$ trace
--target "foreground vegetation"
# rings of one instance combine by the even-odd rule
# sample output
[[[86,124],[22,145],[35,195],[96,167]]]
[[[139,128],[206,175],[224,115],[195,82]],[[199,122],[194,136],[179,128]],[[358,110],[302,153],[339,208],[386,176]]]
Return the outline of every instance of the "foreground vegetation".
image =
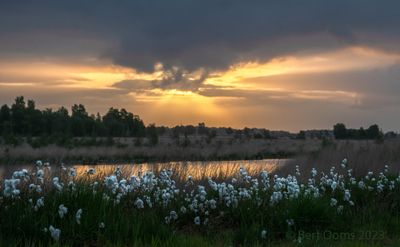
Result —
[[[237,176],[228,181],[217,181],[211,180],[195,181],[190,175],[186,181],[176,180],[172,170],[163,170],[157,174],[147,172],[130,177],[120,169],[106,176],[99,176],[93,168],[88,169],[85,175],[78,177],[75,169],[63,167],[50,170],[50,166],[39,161],[33,171],[23,170],[14,172],[11,179],[5,179],[1,186],[2,194],[0,201],[0,245],[45,246],[49,245],[82,246],[208,246],[247,245],[318,246],[331,246],[338,243],[349,246],[398,245],[400,237],[400,176],[392,176],[387,166],[382,173],[376,174],[370,172],[364,177],[354,178],[345,159],[338,168],[332,167],[329,173],[323,174],[312,168],[310,176],[300,173],[298,166],[292,175],[281,177],[264,171],[252,178],[243,167],[239,170]]]

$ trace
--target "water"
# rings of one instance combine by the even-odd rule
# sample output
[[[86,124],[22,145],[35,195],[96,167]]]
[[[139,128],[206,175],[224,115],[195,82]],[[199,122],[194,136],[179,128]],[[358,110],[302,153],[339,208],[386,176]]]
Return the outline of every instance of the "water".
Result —
[[[96,169],[96,173],[91,178],[101,178],[113,174],[117,167],[120,168],[124,177],[136,176],[147,171],[151,171],[157,173],[163,169],[171,169],[174,173],[174,179],[186,180],[189,175],[195,180],[207,179],[209,177],[216,179],[227,179],[237,175],[240,167],[244,167],[251,176],[257,175],[264,170],[271,172],[275,171],[278,167],[286,164],[290,161],[287,159],[266,159],[262,160],[230,161],[196,161],[156,163],[130,164],[112,164],[86,165],[77,164],[65,166],[68,168],[72,167],[76,168],[78,178],[85,178],[89,176],[85,172],[90,168]],[[34,171],[35,167],[32,163],[32,165],[22,165],[18,166],[14,165],[10,166],[0,166],[0,180],[11,177],[14,170],[26,169],[29,171]],[[60,174],[62,172],[61,165],[51,164],[51,170],[54,175]]]

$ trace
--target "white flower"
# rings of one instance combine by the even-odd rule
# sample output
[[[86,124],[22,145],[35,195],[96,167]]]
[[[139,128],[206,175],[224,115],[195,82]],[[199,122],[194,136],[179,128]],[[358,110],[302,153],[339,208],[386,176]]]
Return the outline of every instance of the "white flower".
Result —
[[[122,172],[120,167],[117,167],[115,172],[114,173],[117,177],[121,176]]]
[[[350,169],[346,172],[348,173],[348,177],[352,177],[352,175],[353,169]]]
[[[186,206],[185,208],[183,205],[180,209],[180,210],[184,215],[187,211]]]
[[[99,227],[100,229],[104,229],[105,227],[105,226],[104,222],[100,222],[102,223],[99,223]]]
[[[193,184],[193,180],[192,176],[189,175],[187,181],[188,184]]]
[[[29,186],[29,190],[32,191],[35,189],[36,189],[36,185],[34,184],[30,184]]]
[[[317,174],[317,170],[314,168],[312,168],[311,173],[312,177],[315,177]]]
[[[344,205],[340,205],[337,207],[337,211],[339,214],[342,213],[344,207],[342,206]]]
[[[292,219],[287,219],[286,221],[288,225],[289,226],[295,225],[294,224],[294,220]]]
[[[5,179],[4,182],[4,189],[3,193],[5,197],[18,197],[20,193],[20,191],[21,190],[17,189],[17,185],[20,183],[20,179]]]
[[[300,176],[301,175],[300,170],[298,165],[296,165],[295,170],[295,172],[296,176]]]
[[[377,190],[379,193],[383,192],[384,188],[384,186],[380,180],[377,184]]]
[[[346,168],[346,166],[348,162],[348,161],[346,158],[342,160],[341,165],[342,168]]]
[[[36,204],[34,207],[34,210],[37,211],[38,211],[39,208],[44,206],[44,197],[40,197],[42,198],[37,199]]]
[[[135,202],[135,206],[140,209],[143,209],[144,207],[144,203],[139,197]]]
[[[112,190],[113,190],[114,193],[119,186],[117,177],[114,175],[110,175],[112,176],[108,176],[104,178],[106,187]]]
[[[65,164],[61,163],[61,168],[64,172],[65,171],[68,169],[63,165]]]
[[[42,161],[38,160],[36,162],[36,166],[40,167],[44,166],[43,165]]]
[[[178,215],[175,211],[171,211],[170,214],[170,218],[174,220],[177,220],[178,219]]]
[[[25,169],[20,170],[22,171],[14,171],[12,177],[13,179],[22,178],[25,180],[27,180],[29,178],[29,174],[27,170]]]
[[[216,209],[217,208],[216,204],[216,200],[212,199],[210,201],[209,199],[209,204],[211,209]]]
[[[80,219],[81,220],[82,209],[78,209],[75,216],[77,224],[80,224],[81,223]]]
[[[75,168],[70,168],[69,171],[69,176],[74,177],[78,176],[77,175],[76,170]]]
[[[384,170],[385,173],[387,173],[389,169],[389,166],[387,165],[385,165]]]
[[[198,216],[197,215],[194,219],[195,226],[196,225],[200,225],[201,223],[200,217]]]
[[[334,191],[337,187],[337,182],[335,181],[333,181],[331,185],[332,190]]]
[[[42,169],[38,169],[36,173],[36,177],[40,180],[42,181],[44,178],[44,171]]]
[[[61,192],[63,188],[63,184],[59,182],[59,178],[58,177],[54,177],[52,181],[53,181],[53,183],[54,187],[58,190],[57,191]]]
[[[344,195],[344,201],[349,201],[351,196],[351,195],[349,190],[345,190]]]
[[[330,206],[331,205],[333,207],[337,205],[337,200],[335,198],[331,198]]]
[[[61,231],[60,229],[55,228],[51,225],[50,224],[49,229],[50,233],[52,238],[56,241],[58,241],[60,237]]]
[[[270,204],[273,204],[271,205],[278,203],[281,199],[282,201],[283,196],[281,192],[279,191],[274,191],[272,195],[271,196],[270,200]]]
[[[68,210],[69,209],[65,207],[64,204],[60,204],[62,205],[59,205],[59,209],[58,211],[60,218],[63,218],[66,213],[67,215]]]
[[[262,239],[266,239],[267,235],[267,231],[265,229],[261,231],[261,237]]]
[[[97,171],[93,168],[90,168],[86,170],[86,174],[91,175],[95,174],[96,172]]]
[[[366,187],[365,183],[363,181],[359,181],[358,186],[360,189],[365,189]]]

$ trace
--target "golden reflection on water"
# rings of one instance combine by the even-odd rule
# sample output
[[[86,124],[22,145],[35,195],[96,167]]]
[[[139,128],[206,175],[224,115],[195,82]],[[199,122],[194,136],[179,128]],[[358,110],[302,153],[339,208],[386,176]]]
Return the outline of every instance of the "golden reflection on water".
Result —
[[[237,175],[240,167],[244,167],[250,176],[256,176],[263,170],[270,172],[276,171],[277,167],[286,164],[288,160],[282,159],[269,159],[267,160],[235,161],[222,161],[200,162],[179,162],[157,163],[130,164],[114,165],[107,164],[91,166],[87,165],[73,165],[76,169],[78,178],[102,178],[110,175],[114,173],[118,167],[121,169],[123,177],[137,176],[143,174],[147,171],[151,171],[157,174],[163,169],[171,169],[173,172],[173,178],[179,180],[186,180],[190,174],[194,180],[202,180],[210,177],[214,179],[221,180],[233,177]],[[96,174],[88,176],[86,172],[90,168],[96,168]]]
[[[285,165],[291,160],[287,159],[266,159],[264,160],[232,161],[209,161],[203,162],[199,161],[195,162],[177,162],[155,163],[131,164],[112,164],[90,165],[81,165],[79,164],[66,166],[66,168],[74,167],[76,170],[78,179],[88,180],[101,180],[106,176],[113,175],[118,166],[121,170],[123,178],[128,178],[133,175],[138,176],[145,173],[147,171],[151,171],[157,175],[163,169],[170,169],[174,172],[172,178],[178,181],[186,181],[189,175],[196,181],[207,179],[210,177],[216,180],[225,180],[237,176],[239,171],[240,167],[244,167],[250,176],[258,176],[260,172],[264,170],[272,173],[280,166]],[[31,173],[36,171],[35,165],[0,165],[0,180],[11,178],[13,172],[17,170],[26,169]],[[65,176],[67,172],[63,172],[59,164],[51,164],[51,169],[47,176]],[[93,175],[89,175],[85,172],[90,168],[94,168],[97,172]]]

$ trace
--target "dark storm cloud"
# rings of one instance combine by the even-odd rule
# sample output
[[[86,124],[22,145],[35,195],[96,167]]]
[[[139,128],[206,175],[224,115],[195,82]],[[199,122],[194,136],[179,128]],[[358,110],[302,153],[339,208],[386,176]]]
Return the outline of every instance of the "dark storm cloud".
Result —
[[[84,54],[110,59],[117,64],[131,67],[144,71],[152,71],[156,63],[163,63],[165,71],[171,71],[175,67],[190,71],[202,68],[206,70],[224,69],[234,63],[244,61],[267,60],[280,55],[306,50],[334,48],[350,44],[368,45],[388,49],[399,49],[395,44],[399,41],[400,1],[347,0],[325,1],[244,1],[240,0],[222,1],[209,0],[197,1],[192,0],[126,1],[89,1],[61,0],[57,1],[1,1],[0,6],[0,54],[13,54],[39,56],[59,56],[72,57]]]

